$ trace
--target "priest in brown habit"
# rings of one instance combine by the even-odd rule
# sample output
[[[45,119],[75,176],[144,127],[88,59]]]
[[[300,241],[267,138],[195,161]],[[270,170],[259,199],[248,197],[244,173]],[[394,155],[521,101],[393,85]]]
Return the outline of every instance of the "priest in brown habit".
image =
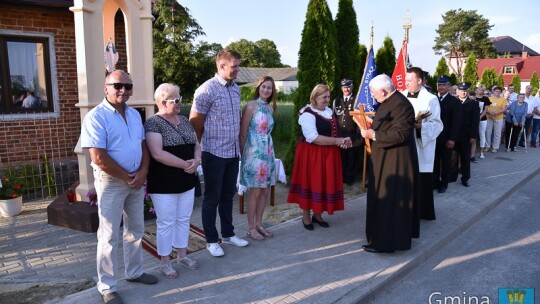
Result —
[[[395,90],[391,80],[388,76],[383,74],[375,77],[370,81],[369,86],[372,95],[381,104],[377,111],[371,129],[361,129],[361,133],[364,138],[372,140],[372,169],[368,180],[366,222],[366,233],[368,244],[362,246],[365,251],[378,253],[383,252],[393,252],[397,250],[407,250],[411,248],[411,239],[414,235],[413,228],[414,224],[413,213],[415,198],[414,185],[418,178],[418,162],[414,136],[415,113],[411,103],[402,94]]]

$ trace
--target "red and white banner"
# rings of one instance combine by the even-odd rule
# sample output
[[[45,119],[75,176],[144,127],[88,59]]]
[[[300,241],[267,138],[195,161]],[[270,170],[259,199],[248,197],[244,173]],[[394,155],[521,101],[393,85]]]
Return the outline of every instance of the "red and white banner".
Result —
[[[396,65],[393,72],[392,77],[392,81],[397,91],[402,91],[406,89],[405,82],[405,77],[407,70],[407,43],[408,42],[404,41],[396,62]]]

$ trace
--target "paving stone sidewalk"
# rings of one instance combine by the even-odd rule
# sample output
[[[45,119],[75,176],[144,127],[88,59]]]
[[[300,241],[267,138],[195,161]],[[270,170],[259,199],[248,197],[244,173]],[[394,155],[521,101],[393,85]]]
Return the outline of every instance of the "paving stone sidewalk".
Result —
[[[361,196],[346,202],[346,210],[326,217],[331,226],[328,230],[317,226],[313,232],[305,230],[298,218],[270,228],[276,237],[260,242],[252,241],[248,247],[240,248],[224,245],[226,255],[221,258],[213,258],[204,250],[194,253],[193,257],[199,260],[201,267],[194,271],[176,266],[181,277],[174,280],[166,279],[158,273],[158,260],[145,253],[144,270],[160,276],[160,282],[152,286],[143,286],[119,280],[118,291],[127,303],[292,303],[353,303],[369,297],[372,293],[401,278],[459,235],[515,190],[520,183],[540,171],[540,149],[529,149],[529,151],[488,153],[485,160],[472,164],[471,188],[465,188],[459,183],[451,183],[446,194],[435,193],[437,221],[422,221],[420,238],[413,240],[412,250],[390,254],[374,254],[362,251],[361,245],[365,243],[365,197]],[[15,282],[82,279],[95,277],[95,257],[96,235],[48,225],[45,209],[49,201],[24,203],[23,213],[17,217],[0,219],[0,283]],[[64,298],[58,303],[101,303],[101,298],[97,289],[93,288]],[[245,232],[245,217],[235,212],[235,224],[239,235]],[[194,210],[193,224],[197,224],[200,218]],[[122,265],[122,255],[118,260]]]

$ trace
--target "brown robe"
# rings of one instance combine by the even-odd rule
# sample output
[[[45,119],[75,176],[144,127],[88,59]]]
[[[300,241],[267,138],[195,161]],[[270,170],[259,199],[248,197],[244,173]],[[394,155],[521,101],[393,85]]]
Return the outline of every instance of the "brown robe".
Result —
[[[372,151],[371,158],[372,164],[368,184],[366,220],[366,231],[367,239],[371,246],[381,251],[408,250],[411,246],[411,238],[419,235],[419,216],[414,214],[418,210],[415,204],[415,184],[418,177],[418,162],[414,137],[414,126],[415,114],[412,105],[401,93],[395,91],[381,104],[376,113],[372,127],[375,132],[376,140],[372,142]]]

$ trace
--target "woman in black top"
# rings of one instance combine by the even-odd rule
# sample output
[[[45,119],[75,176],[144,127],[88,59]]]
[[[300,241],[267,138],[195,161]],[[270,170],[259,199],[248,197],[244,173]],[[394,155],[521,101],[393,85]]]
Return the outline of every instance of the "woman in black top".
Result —
[[[486,145],[486,135],[487,121],[486,112],[488,107],[491,103],[489,99],[485,94],[485,86],[481,84],[476,90],[476,100],[478,101],[479,105],[480,118],[479,129],[480,151],[480,159],[484,159],[485,157],[483,153]],[[476,145],[472,145],[472,150],[471,155],[474,156]]]
[[[179,86],[165,83],[160,85],[155,91],[154,98],[159,109],[155,116],[148,119],[145,124],[146,140],[151,157],[147,179],[147,188],[153,202],[157,217],[157,250],[161,258],[161,271],[167,278],[177,278],[177,272],[171,265],[169,256],[173,248],[177,248],[178,252],[177,262],[181,265],[194,269],[198,267],[198,263],[187,256],[190,220],[194,201],[194,189],[197,178],[195,174],[201,158],[201,149],[193,128],[186,117],[179,115],[181,107],[181,99]]]

